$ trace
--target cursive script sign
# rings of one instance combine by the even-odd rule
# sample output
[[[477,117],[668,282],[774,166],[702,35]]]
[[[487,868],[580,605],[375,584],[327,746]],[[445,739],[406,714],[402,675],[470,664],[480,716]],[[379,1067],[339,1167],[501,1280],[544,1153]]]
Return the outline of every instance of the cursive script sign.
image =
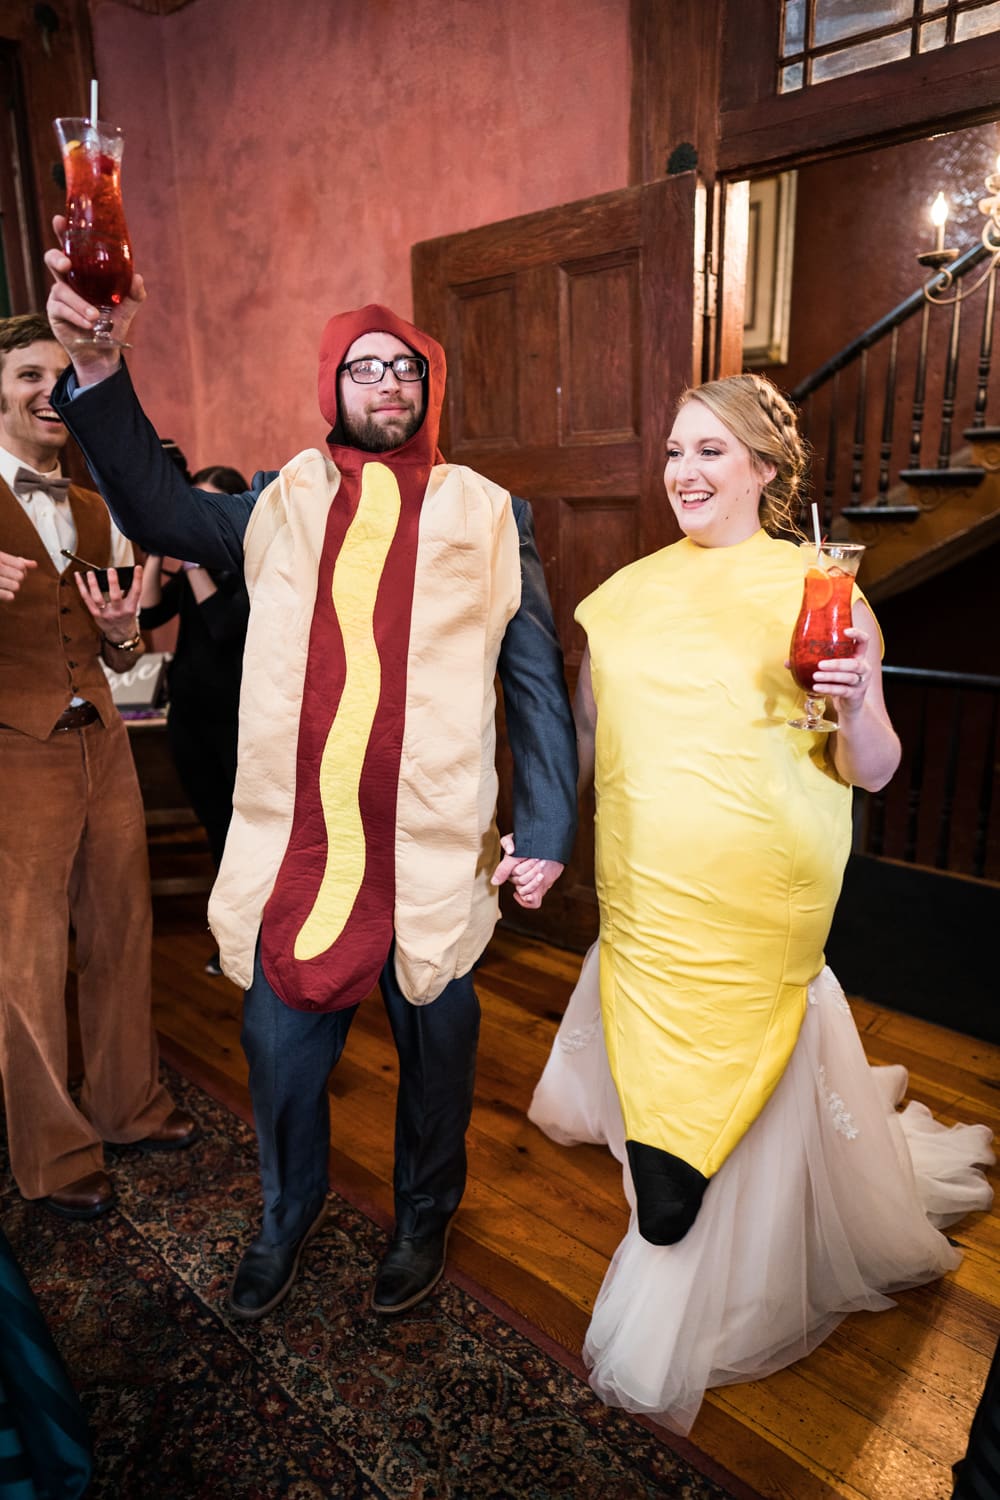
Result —
[[[116,707],[120,710],[131,708],[153,708],[159,706],[164,695],[166,666],[170,658],[170,653],[150,652],[139,658],[135,665],[124,672],[114,672],[102,661]]]

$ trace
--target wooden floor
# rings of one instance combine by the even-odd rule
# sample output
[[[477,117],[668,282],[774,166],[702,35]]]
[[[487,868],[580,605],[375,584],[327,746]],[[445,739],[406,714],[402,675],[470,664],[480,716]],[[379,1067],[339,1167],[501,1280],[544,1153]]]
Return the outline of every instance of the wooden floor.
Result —
[[[952,1491],[950,1465],[960,1456],[1000,1328],[1000,1213],[969,1218],[951,1232],[967,1253],[959,1270],[943,1282],[902,1295],[890,1313],[853,1315],[811,1358],[767,1380],[710,1393],[690,1438],[700,1449],[762,1495],[790,1500],[947,1500]],[[500,933],[477,975],[483,1018],[475,1109],[469,1138],[470,1180],[450,1243],[450,1262],[565,1348],[578,1354],[596,1292],[626,1223],[618,1165],[598,1147],[559,1148],[529,1124],[524,1114],[578,969],[577,956]],[[155,1016],[166,1058],[246,1111],[246,1067],[239,1044],[240,994],[228,982],[202,973],[212,947],[196,897],[158,901],[154,960]],[[396,1061],[382,1007],[376,999],[362,1006],[332,1084],[332,1185],[388,1225],[391,1217],[391,1147]],[[857,1001],[854,1010],[871,1062],[903,1062],[911,1071],[911,1093],[946,1121],[983,1121],[1000,1132],[1000,1049]]]

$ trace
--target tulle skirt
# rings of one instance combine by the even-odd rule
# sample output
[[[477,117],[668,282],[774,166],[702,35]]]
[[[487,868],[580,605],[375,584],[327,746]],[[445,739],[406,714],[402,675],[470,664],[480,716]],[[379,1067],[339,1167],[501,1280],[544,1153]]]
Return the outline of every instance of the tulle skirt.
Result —
[[[637,1231],[620,1107],[603,1047],[596,944],[586,959],[529,1110],[529,1118],[557,1142],[604,1142],[621,1162],[632,1216],[600,1289],[583,1351],[594,1390],[609,1404],[648,1414],[676,1432],[690,1431],[706,1388],[763,1377],[807,1355],[851,1311],[889,1308],[889,1293],[934,1279],[957,1265],[962,1256],[939,1230],[969,1212],[989,1208],[992,1192],[977,1165],[992,1162],[991,1133],[985,1126],[943,1126],[917,1101],[896,1112],[908,1082],[904,1067],[869,1067],[844,993],[828,967],[813,981],[798,1044],[776,1091],[747,1135],[711,1181],[694,1227],[677,1246],[649,1245]]]

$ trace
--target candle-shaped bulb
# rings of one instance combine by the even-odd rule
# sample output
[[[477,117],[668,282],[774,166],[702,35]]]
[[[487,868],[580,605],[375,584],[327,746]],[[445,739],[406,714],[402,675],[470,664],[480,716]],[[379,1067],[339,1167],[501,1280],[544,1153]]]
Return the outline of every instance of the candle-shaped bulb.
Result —
[[[931,208],[930,215],[932,222],[936,230],[936,237],[935,250],[940,251],[944,248],[944,229],[949,213],[948,204],[943,192],[939,191]]]

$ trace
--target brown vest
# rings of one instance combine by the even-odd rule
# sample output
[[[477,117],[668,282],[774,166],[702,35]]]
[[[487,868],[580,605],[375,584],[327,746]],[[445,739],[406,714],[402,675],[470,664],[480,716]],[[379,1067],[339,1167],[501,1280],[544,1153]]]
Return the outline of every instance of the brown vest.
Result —
[[[75,695],[95,705],[106,727],[117,715],[100,659],[101,635],[80,597],[74,579],[75,565],[69,564],[62,575],[57,572],[34,526],[8,486],[0,479],[0,549],[36,561],[36,568],[29,570],[13,602],[0,602],[0,723],[43,741]],[[77,553],[86,558],[109,563],[111,542],[110,516],[101,496],[71,484],[68,494],[77,533]]]

